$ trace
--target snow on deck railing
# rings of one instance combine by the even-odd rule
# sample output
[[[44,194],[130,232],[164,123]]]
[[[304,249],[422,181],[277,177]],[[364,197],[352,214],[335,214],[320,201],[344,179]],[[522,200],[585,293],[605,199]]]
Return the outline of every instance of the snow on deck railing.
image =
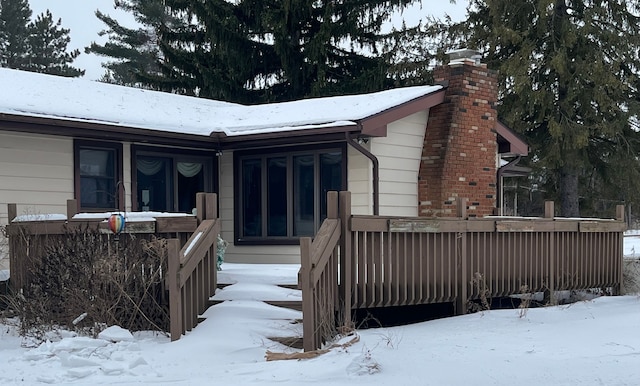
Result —
[[[113,212],[87,213],[78,213],[71,218],[74,220],[102,220],[106,221],[112,214],[120,214],[124,216],[127,221],[132,222],[153,221],[157,218],[174,217],[192,217],[193,215],[184,213],[164,212],[147,211],[143,212],[124,212],[117,211]],[[13,221],[18,222],[52,221],[63,221],[67,220],[67,216],[63,214],[25,214],[14,217]]]
[[[21,222],[44,221],[67,220],[67,216],[63,214],[27,214],[21,215],[15,217],[12,221],[17,222]]]
[[[195,236],[191,241],[186,247],[184,254],[184,256],[186,256],[190,253],[191,249],[195,246],[203,234],[202,230],[195,235]]]

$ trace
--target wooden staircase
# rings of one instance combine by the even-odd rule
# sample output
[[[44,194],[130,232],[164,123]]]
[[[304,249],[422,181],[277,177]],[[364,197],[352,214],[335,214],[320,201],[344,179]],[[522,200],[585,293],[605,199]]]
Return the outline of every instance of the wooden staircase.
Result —
[[[277,300],[259,299],[264,302],[264,303],[279,307],[287,308],[298,311],[302,311],[302,300]],[[226,301],[232,301],[235,299],[217,300],[212,297],[208,299],[208,306],[210,307],[222,303]],[[298,284],[278,284],[278,288],[279,287],[287,289],[298,290]],[[221,283],[223,284],[218,284],[217,288],[220,290],[224,290],[224,289],[233,284],[225,283]]]
[[[264,298],[260,298],[260,296],[256,296],[256,299],[250,299],[253,300],[260,301],[273,306],[286,308],[297,311],[302,311],[302,304],[301,295],[299,300],[280,300]],[[296,349],[303,349],[303,340],[301,336],[279,336],[277,337],[268,337],[271,341],[277,342],[285,346]],[[208,299],[207,305],[210,307],[226,302],[237,300],[248,300],[245,298],[239,299],[235,299],[231,296],[227,296],[223,299],[215,299],[216,295],[220,295],[220,294],[234,284],[228,283],[218,283],[216,294]],[[285,289],[298,291],[299,289],[297,284],[279,284],[276,286]],[[289,323],[293,324],[302,323],[302,318],[298,319],[291,319]],[[200,316],[200,322],[204,321],[204,317]]]

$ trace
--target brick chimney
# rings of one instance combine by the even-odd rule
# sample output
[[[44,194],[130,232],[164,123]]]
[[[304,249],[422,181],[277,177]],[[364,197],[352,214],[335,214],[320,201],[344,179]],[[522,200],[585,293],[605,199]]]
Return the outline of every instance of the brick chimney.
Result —
[[[457,198],[467,198],[467,215],[472,218],[493,214],[496,203],[496,171],[497,143],[494,129],[497,121],[496,105],[497,99],[497,73],[486,68],[486,64],[479,63],[480,53],[470,50],[458,50],[449,53],[450,62],[434,69],[435,82],[447,85],[445,101],[441,104],[430,109],[419,174],[419,216],[453,217],[457,212]]]

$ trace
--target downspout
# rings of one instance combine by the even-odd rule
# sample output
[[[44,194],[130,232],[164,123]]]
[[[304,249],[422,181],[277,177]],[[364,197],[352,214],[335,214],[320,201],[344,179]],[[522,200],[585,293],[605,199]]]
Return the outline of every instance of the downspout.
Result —
[[[508,170],[511,166],[515,166],[521,160],[522,156],[517,156],[516,158],[499,168],[497,172],[497,191],[498,201],[499,215],[502,216],[503,214],[503,202],[502,186],[501,182],[503,173]]]
[[[379,215],[379,163],[377,158],[370,152],[364,147],[357,143],[351,135],[346,131],[345,135],[347,143],[362,154],[371,160],[373,168],[373,214],[377,216]]]

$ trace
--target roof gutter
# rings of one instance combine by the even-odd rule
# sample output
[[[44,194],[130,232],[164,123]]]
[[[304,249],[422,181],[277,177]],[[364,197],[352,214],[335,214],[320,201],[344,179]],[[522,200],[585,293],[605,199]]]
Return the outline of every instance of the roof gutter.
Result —
[[[345,131],[345,135],[347,143],[362,154],[371,160],[372,164],[373,172],[373,214],[377,216],[379,213],[379,163],[377,158],[370,152],[365,148],[358,143],[351,134]]]

